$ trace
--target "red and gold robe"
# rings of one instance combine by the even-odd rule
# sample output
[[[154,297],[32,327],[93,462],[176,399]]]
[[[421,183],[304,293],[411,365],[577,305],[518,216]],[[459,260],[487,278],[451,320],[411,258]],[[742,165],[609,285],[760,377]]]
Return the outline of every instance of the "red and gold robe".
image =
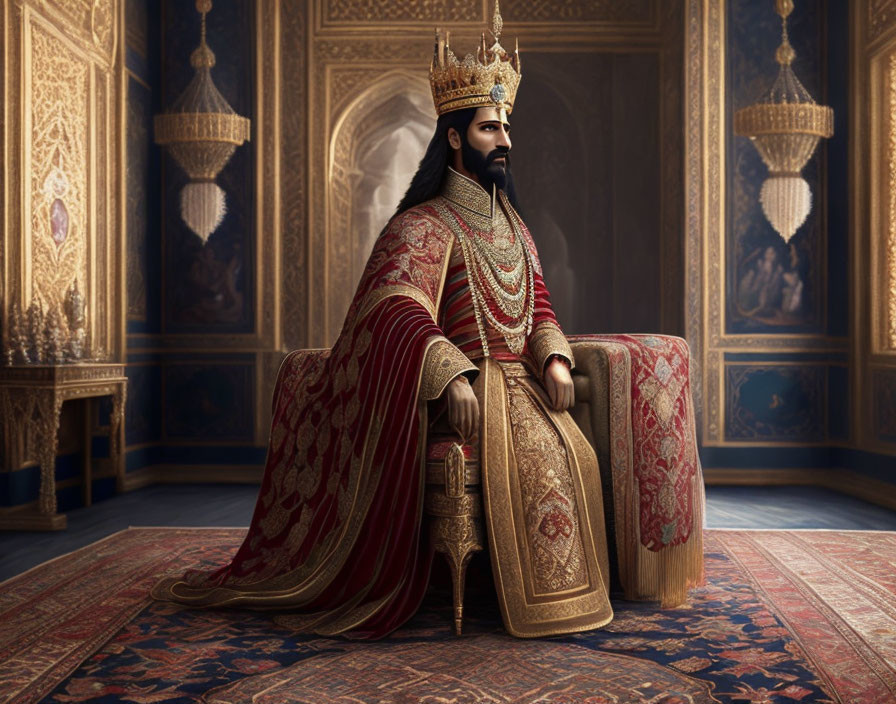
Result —
[[[539,379],[549,360],[557,355],[573,363],[572,353],[554,317],[531,236],[502,193],[489,195],[476,183],[449,169],[441,196],[397,215],[377,240],[336,344],[324,353],[293,352],[282,365],[273,397],[273,420],[265,474],[248,535],[231,563],[212,572],[190,571],[183,578],[162,580],[153,590],[154,597],[199,606],[236,606],[301,612],[287,619],[293,626],[326,635],[348,632],[356,638],[381,638],[416,612],[427,584],[432,555],[422,524],[427,403],[440,397],[448,383],[462,373],[473,379],[482,414],[478,436],[490,553],[503,617],[509,632],[525,637],[591,629],[609,623],[607,548],[596,456],[568,414],[552,411]]]

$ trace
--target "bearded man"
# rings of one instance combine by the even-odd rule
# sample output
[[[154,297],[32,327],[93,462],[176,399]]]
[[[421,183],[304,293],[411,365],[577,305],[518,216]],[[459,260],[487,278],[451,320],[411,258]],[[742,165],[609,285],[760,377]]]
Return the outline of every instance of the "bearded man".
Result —
[[[532,238],[515,209],[510,166],[511,143],[509,118],[521,76],[518,50],[508,54],[499,43],[501,24],[496,4],[490,47],[484,33],[477,54],[458,61],[445,39],[437,38],[430,79],[438,118],[436,132],[402,203],[376,242],[337,342],[326,354],[292,353],[282,365],[274,395],[273,424],[265,475],[249,533],[231,564],[209,573],[193,571],[155,586],[154,596],[199,606],[233,605],[300,612],[280,621],[318,634],[378,638],[398,627],[418,609],[427,584],[433,552],[422,526],[429,402],[441,403],[464,451],[479,456],[490,554],[502,614],[509,633],[531,637],[598,628],[611,620],[606,538],[596,455],[566,411],[573,403],[572,352],[554,316]]]

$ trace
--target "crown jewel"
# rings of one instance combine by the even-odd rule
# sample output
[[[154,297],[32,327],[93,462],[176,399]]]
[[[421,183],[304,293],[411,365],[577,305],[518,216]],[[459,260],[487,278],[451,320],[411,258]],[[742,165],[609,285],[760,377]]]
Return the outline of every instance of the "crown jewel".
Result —
[[[480,44],[475,55],[469,54],[460,62],[449,46],[449,33],[436,32],[434,55],[430,72],[430,81],[435,107],[438,115],[457,110],[473,107],[494,107],[509,114],[512,110],[521,76],[518,42],[512,55],[499,44],[499,37],[504,27],[497,0],[489,32],[494,42],[488,47],[485,31],[481,36]]]

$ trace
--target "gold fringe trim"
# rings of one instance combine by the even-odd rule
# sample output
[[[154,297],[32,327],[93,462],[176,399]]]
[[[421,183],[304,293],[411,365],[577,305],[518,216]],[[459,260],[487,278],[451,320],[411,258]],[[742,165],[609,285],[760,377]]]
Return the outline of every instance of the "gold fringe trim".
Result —
[[[695,473],[693,490],[696,499],[691,535],[685,544],[666,547],[658,551],[649,550],[641,544],[639,527],[636,522],[635,548],[629,553],[631,558],[620,575],[626,599],[659,601],[661,608],[672,608],[685,604],[689,588],[703,584],[705,580],[703,531],[704,525],[704,492],[702,474],[699,470]]]

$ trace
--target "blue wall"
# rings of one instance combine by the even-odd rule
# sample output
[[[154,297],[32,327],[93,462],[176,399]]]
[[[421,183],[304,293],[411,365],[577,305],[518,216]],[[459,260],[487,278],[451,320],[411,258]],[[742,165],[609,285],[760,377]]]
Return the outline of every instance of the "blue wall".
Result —
[[[200,17],[192,3],[179,0],[128,0],[129,21],[147,27],[148,41],[144,55],[128,47],[129,69],[142,80],[130,79],[128,139],[136,159],[128,177],[128,189],[135,194],[129,206],[129,237],[134,234],[128,273],[129,310],[128,345],[127,472],[158,465],[258,465],[264,462],[265,448],[255,446],[255,355],[230,351],[232,336],[255,332],[255,146],[252,140],[238,148],[217,179],[227,198],[227,214],[205,245],[182,221],[179,210],[180,189],[189,181],[176,162],[153,142],[152,116],[170,107],[194,77],[189,56],[199,43]],[[207,18],[207,42],[217,58],[211,74],[217,88],[238,114],[252,118],[254,88],[252,28],[254,4],[246,0],[216,0]]]
[[[707,467],[830,467],[831,458],[825,447],[848,442],[848,282],[847,83],[848,23],[846,3],[806,0],[797,4],[787,23],[790,40],[797,54],[792,70],[817,102],[832,106],[835,114],[835,137],[822,141],[802,173],[813,194],[813,208],[807,220],[786,245],[765,218],[759,199],[760,189],[769,172],[749,139],[733,135],[733,112],[760,100],[770,88],[780,68],[773,57],[781,39],[781,22],[771,1],[727,0],[726,95],[726,210],[724,334],[735,341],[724,354],[724,442],[739,446],[704,448],[702,455]]]

